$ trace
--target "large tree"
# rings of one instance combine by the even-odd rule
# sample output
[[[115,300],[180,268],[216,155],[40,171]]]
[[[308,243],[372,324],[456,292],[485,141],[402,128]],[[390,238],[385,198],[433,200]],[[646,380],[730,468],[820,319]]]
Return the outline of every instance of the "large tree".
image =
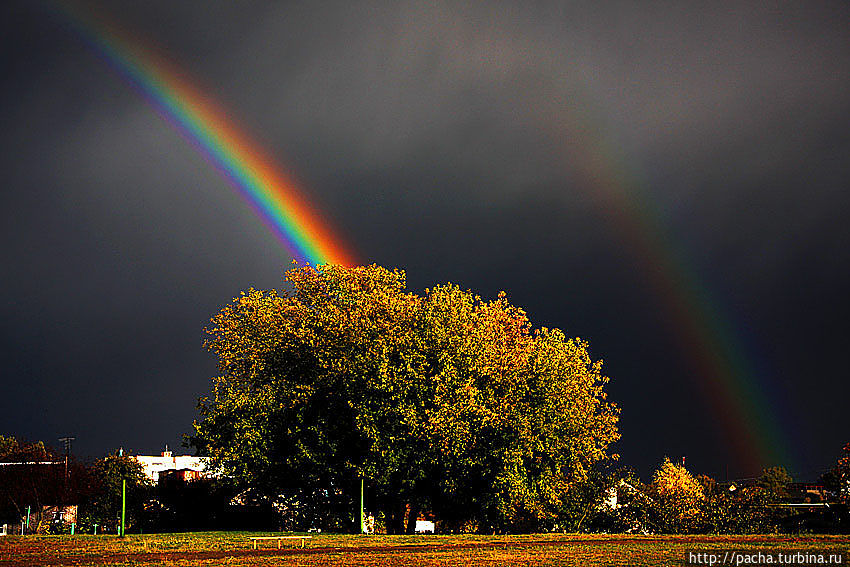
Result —
[[[420,295],[405,291],[405,273],[375,266],[349,268],[332,266],[291,268],[286,274],[287,287],[281,291],[248,290],[212,319],[207,347],[218,356],[221,375],[215,379],[213,397],[202,399],[193,442],[233,479],[290,508],[327,511],[325,525],[338,528],[351,509],[352,496],[361,478],[367,481],[372,506],[382,510],[390,533],[412,528],[418,511],[427,508],[436,514],[444,529],[513,530],[539,528],[552,519],[571,483],[584,479],[593,464],[608,457],[608,446],[617,439],[617,408],[606,400],[600,362],[591,361],[586,341],[566,338],[559,329],[533,329],[524,312],[508,302],[504,294],[488,302],[452,284],[437,286]]]

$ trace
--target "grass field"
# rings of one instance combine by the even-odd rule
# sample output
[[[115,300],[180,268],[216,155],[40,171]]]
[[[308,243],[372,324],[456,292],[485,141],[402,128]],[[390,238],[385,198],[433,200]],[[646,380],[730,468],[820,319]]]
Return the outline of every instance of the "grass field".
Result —
[[[314,534],[311,544],[304,549],[288,547],[278,550],[276,542],[264,541],[255,552],[248,537],[273,534],[238,532],[211,532],[187,534],[130,535],[123,539],[112,536],[0,536],[0,566],[119,565],[147,566],[152,565],[206,566],[219,565],[246,566],[416,566],[461,565],[465,567],[506,565],[513,566],[594,566],[611,565],[634,566],[687,565],[688,551],[735,550],[785,551],[789,550],[828,551],[850,553],[850,536],[652,536],[598,535],[450,536],[371,536]]]

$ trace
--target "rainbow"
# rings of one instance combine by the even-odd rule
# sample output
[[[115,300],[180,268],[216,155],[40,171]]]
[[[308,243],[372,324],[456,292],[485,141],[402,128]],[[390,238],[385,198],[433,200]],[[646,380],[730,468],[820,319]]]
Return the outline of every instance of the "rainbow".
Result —
[[[770,388],[762,384],[719,306],[664,230],[664,222],[641,187],[641,183],[599,128],[602,121],[588,119],[592,107],[581,99],[560,105],[541,121],[551,126],[552,134],[579,167],[582,177],[644,270],[691,365],[695,379],[716,410],[716,423],[737,455],[740,466],[750,474],[769,464],[793,464],[784,441],[790,437],[776,418],[781,402],[769,399]],[[58,6],[71,26],[124,78],[229,181],[297,261],[351,265],[353,259],[271,158],[229,118],[229,114],[220,108],[181,71],[100,16],[63,4]]]
[[[188,141],[241,195],[249,206],[296,260],[303,263],[352,265],[351,255],[300,193],[275,162],[261,147],[236,125],[230,116],[180,70],[139,41],[134,39],[100,14],[95,14],[67,3],[61,3],[56,6],[74,30],[150,103],[152,107]]]
[[[724,442],[733,449],[739,474],[758,474],[763,467],[781,465],[794,469],[794,461],[786,441],[794,436],[790,427],[783,427],[778,417],[788,414],[786,404],[769,385],[762,383],[732,326],[724,316],[723,309],[697,275],[685,253],[666,232],[662,216],[656,209],[639,176],[612,142],[612,137],[605,134],[604,121],[596,118],[592,105],[580,97],[562,104],[544,118],[556,143],[570,156],[571,165],[577,168],[584,187],[589,191],[635,259],[657,297],[672,331],[677,335],[680,349],[689,363],[694,376],[683,378],[695,381],[713,410],[711,426],[722,430]]]

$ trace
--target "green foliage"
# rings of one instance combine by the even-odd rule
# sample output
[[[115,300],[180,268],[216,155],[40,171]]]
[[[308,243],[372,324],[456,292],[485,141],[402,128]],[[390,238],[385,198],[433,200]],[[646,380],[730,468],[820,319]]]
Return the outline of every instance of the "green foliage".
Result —
[[[81,509],[78,523],[80,531],[91,532],[95,523],[99,525],[99,531],[115,533],[120,520],[123,481],[126,481],[127,514],[126,527],[128,531],[133,529],[142,515],[143,506],[149,495],[152,487],[143,470],[143,466],[133,457],[116,452],[96,461],[91,467],[91,496]]]
[[[33,512],[35,525],[31,526],[33,532],[47,527],[42,525],[42,505],[54,505],[67,496],[64,472],[64,467],[53,465],[16,464],[0,467],[0,523],[11,523],[16,522],[26,515],[28,505]],[[60,459],[42,442],[25,442],[12,437],[0,436],[0,462],[15,463],[52,462]]]
[[[608,507],[616,501],[619,479],[617,475],[594,470],[589,473],[585,479],[572,483],[563,498],[557,518],[558,527],[565,532],[610,531],[613,527],[610,517],[614,511]]]
[[[389,532],[401,532],[407,504],[411,515],[426,508],[436,513],[445,529],[456,530],[471,524],[483,531],[531,530],[553,521],[571,484],[585,479],[592,465],[606,458],[608,445],[617,440],[618,409],[606,400],[600,362],[591,361],[584,340],[566,338],[558,329],[533,330],[524,312],[508,302],[504,294],[489,302],[450,284],[427,290],[422,296],[405,291],[405,273],[372,266],[353,268],[331,266],[294,268],[286,272],[287,292],[248,290],[213,318],[206,347],[217,354],[222,375],[215,380],[213,398],[202,400],[193,443],[242,486],[255,488],[277,500],[315,505],[317,498],[333,514],[349,515],[359,478],[367,478],[373,506],[384,512]]]
[[[719,489],[708,498],[703,507],[701,520],[702,526],[702,531],[720,534],[746,534],[769,533],[777,531],[778,527],[778,521],[783,514],[778,508],[771,508],[767,505],[775,503],[775,495],[760,486],[729,489],[733,486],[725,489]]]
[[[765,490],[771,497],[777,501],[789,497],[788,489],[793,480],[789,473],[782,467],[772,467],[764,469],[758,480],[758,486]]]
[[[112,497],[121,496],[123,481],[127,480],[127,487],[144,487],[149,485],[149,481],[145,475],[143,465],[133,457],[115,452],[95,462],[93,468],[101,481],[105,493]]]
[[[771,506],[776,502],[774,495],[759,486],[747,487],[721,486],[713,479],[705,475],[694,477],[683,467],[667,461],[655,472],[651,484],[644,484],[635,475],[622,475],[617,484],[617,509],[602,509],[594,520],[597,529],[610,532],[691,534],[696,533],[739,534],[772,533],[778,531],[788,513],[783,509]]]

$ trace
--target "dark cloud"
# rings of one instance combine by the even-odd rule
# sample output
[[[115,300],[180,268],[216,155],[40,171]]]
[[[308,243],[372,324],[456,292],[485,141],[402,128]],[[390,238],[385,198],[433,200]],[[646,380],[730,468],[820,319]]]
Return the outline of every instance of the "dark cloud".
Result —
[[[743,472],[715,423],[720,409],[704,401],[692,378],[695,370],[652,282],[654,274],[680,279],[686,269],[709,295],[729,337],[743,351],[797,458],[796,471],[809,479],[830,463],[843,441],[841,403],[848,395],[840,352],[847,337],[847,184],[850,172],[849,10],[845,3],[710,6],[703,3],[337,3],[224,3],[120,2],[101,3],[102,9],[186,70],[276,157],[365,261],[406,268],[414,289],[450,279],[490,296],[502,288],[541,325],[558,326],[590,340],[595,355],[606,360],[612,397],[623,406],[623,460],[645,471],[666,455],[686,454],[696,470]],[[0,431],[49,440],[73,432],[83,453],[99,454],[119,444],[150,452],[190,429],[195,400],[206,392],[215,364],[200,348],[203,325],[216,310],[245,287],[275,287],[289,258],[224,181],[46,5],[12,2],[0,20],[2,105],[3,233],[0,329],[4,393],[0,407]],[[664,245],[637,255],[622,218],[653,233]],[[621,197],[610,201],[586,172],[604,176]]]

